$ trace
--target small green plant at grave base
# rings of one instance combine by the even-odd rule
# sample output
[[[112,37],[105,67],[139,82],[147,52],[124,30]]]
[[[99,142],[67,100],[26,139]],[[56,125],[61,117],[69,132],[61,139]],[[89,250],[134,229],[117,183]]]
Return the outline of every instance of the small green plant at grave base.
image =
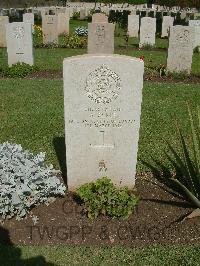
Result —
[[[155,48],[155,46],[150,44],[146,44],[142,45],[143,46],[139,48],[142,50],[153,50],[151,49]]]
[[[75,34],[69,34],[71,35],[66,35],[62,40],[61,47],[66,48],[72,48],[74,49],[79,48],[83,48],[87,46],[87,39],[86,37],[82,37],[78,36]]]
[[[99,179],[95,182],[88,183],[83,185],[77,190],[77,194],[80,199],[84,202],[87,213],[89,218],[93,219],[99,216],[100,214],[107,215],[114,218],[121,218],[125,219],[129,217],[132,213],[135,206],[138,202],[139,199],[132,192],[128,191],[127,186],[121,189],[117,189],[113,184],[111,180],[106,177],[102,177],[104,178]]]
[[[58,176],[61,172],[55,170],[52,165],[46,165],[45,160],[45,153],[40,153],[35,156],[27,150],[23,150],[20,144],[19,145],[6,142],[0,145],[0,218],[5,219],[16,216],[16,219],[22,219],[30,210],[34,206],[40,203],[46,203],[47,205],[54,200],[55,196],[64,196],[66,188]]]
[[[194,53],[200,53],[200,46],[198,46],[194,48]]]
[[[14,78],[18,77],[21,78],[26,76],[30,74],[39,70],[40,69],[36,66],[31,66],[27,64],[23,63],[18,63],[16,64],[15,64],[10,67],[9,66],[0,68],[0,76],[3,77],[7,77]]]
[[[160,77],[167,76],[168,75],[168,71],[166,66],[162,64],[160,64],[157,70],[158,70]]]
[[[169,72],[168,70],[168,76],[178,80],[183,80],[190,77],[190,76],[186,71],[178,72]]]

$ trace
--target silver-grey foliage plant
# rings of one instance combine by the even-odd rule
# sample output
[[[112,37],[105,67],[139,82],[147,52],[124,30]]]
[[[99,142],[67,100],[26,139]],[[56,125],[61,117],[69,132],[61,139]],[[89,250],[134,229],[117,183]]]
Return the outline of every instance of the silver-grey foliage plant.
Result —
[[[48,203],[51,198],[57,195],[64,195],[66,188],[58,177],[58,171],[53,169],[53,165],[45,165],[45,153],[42,152],[35,156],[27,150],[23,150],[21,145],[13,144],[6,142],[0,145],[0,217],[3,219],[10,218],[16,215],[16,219],[21,219],[29,212],[31,207],[40,203]]]

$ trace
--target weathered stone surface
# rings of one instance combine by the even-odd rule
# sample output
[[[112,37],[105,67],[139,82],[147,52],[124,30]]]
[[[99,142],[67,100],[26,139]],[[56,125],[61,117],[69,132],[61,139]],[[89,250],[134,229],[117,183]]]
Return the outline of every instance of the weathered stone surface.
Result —
[[[11,23],[6,25],[6,35],[7,45],[8,61],[8,65],[10,66],[19,62],[21,63],[25,63],[31,65],[33,65],[33,52],[32,31],[32,27],[30,23],[16,22],[15,23]]]
[[[161,37],[168,37],[169,33],[169,30],[171,26],[172,28],[174,21],[174,17],[168,16],[163,16],[162,29],[162,33]]]
[[[8,16],[0,16],[0,47],[5,47],[7,46],[6,41],[6,26],[9,22],[9,20]]]
[[[190,20],[189,22],[189,26],[194,27],[195,33],[195,39],[193,48],[198,47],[196,46],[200,46],[200,20]]]
[[[68,188],[73,191],[80,186],[85,183],[93,181],[104,176],[109,176],[118,187],[127,185],[130,189],[134,187],[135,179],[137,156],[139,132],[142,95],[144,64],[141,60],[131,57],[115,55],[85,55],[83,56],[71,57],[64,60],[64,86],[65,132]]]
[[[84,9],[80,9],[80,20],[84,20],[86,17],[86,12],[85,7]]]
[[[68,34],[69,32],[69,15],[66,13],[59,13],[58,16],[58,35],[63,34]]]
[[[170,28],[170,32],[169,47],[168,52],[167,67],[170,72],[186,72],[189,74],[191,70],[193,52],[194,34],[194,28],[189,26],[183,26],[177,25],[179,26],[174,26]]]
[[[101,13],[94,13],[92,16],[92,23],[108,23],[108,18],[105,14]]]
[[[114,33],[115,25],[111,23],[88,23],[88,53],[91,54],[99,53],[110,54],[114,53]]]
[[[32,13],[26,13],[24,14],[23,15],[23,22],[28,23],[32,23],[30,24],[34,25],[34,14]]]
[[[43,43],[46,44],[53,43],[57,44],[58,42],[58,16],[56,15],[45,15],[43,16],[42,17],[42,21],[43,39]]]
[[[142,46],[149,45],[154,46],[155,44],[156,26],[156,18],[144,17],[141,19],[140,36],[140,40],[139,47],[144,47]]]
[[[138,37],[139,27],[139,15],[135,15],[131,14],[132,15],[128,15],[128,33],[129,37]]]

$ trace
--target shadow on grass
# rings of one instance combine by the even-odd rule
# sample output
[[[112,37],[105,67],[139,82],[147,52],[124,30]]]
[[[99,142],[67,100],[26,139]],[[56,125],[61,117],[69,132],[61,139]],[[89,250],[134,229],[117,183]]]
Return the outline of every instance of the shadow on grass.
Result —
[[[165,185],[165,187],[163,187],[158,184],[155,184],[158,186],[163,190],[167,192],[173,196],[174,197],[176,197],[184,201],[186,200],[185,196],[183,193],[183,192],[177,184],[172,181],[172,177],[173,177],[171,170],[163,164],[157,160],[152,159],[152,164],[142,160],[142,163],[150,169],[152,173],[154,178],[155,178],[161,183]],[[194,207],[188,202],[168,202],[164,201],[154,200],[151,199],[151,201],[153,201],[163,204],[161,203],[166,204],[175,205],[179,207],[189,208]],[[181,173],[176,168],[176,176],[177,178],[181,176]]]
[[[33,258],[27,259],[21,259],[22,253],[19,247],[15,247],[11,241],[10,238],[9,231],[6,229],[0,226],[0,265],[3,266],[20,266],[24,265],[29,266],[56,266],[56,264],[52,263],[48,263],[43,256],[38,256]]]
[[[58,160],[62,174],[64,183],[67,185],[67,175],[66,158],[66,153],[65,142],[65,138],[63,137],[56,137],[53,139],[53,143],[54,147]]]

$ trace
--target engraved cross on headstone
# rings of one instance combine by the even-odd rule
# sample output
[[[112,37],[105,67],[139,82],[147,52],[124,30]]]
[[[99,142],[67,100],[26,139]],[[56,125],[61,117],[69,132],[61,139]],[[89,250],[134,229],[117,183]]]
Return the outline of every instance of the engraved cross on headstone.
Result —
[[[101,140],[101,144],[94,144],[96,145],[91,144],[89,145],[93,148],[114,148],[114,144],[109,144],[105,143],[105,131],[104,130],[100,130],[101,138],[102,142]]]

